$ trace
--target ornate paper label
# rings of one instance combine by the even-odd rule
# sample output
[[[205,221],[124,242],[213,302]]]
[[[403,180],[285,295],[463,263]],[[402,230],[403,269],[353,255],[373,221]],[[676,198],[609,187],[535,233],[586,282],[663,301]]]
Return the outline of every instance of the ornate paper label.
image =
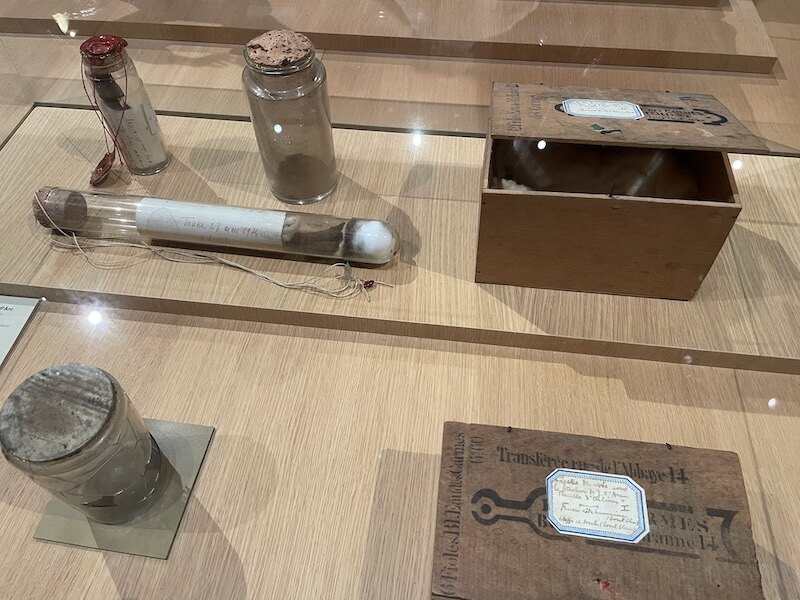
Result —
[[[546,479],[548,508],[547,519],[559,533],[609,541],[637,543],[649,533],[649,524],[645,492],[635,481],[626,476],[570,469],[556,469]]]
[[[563,102],[563,111],[571,116],[616,119],[626,119],[633,120],[640,119],[645,115],[639,105],[626,101],[601,100],[593,99],[570,99]]]

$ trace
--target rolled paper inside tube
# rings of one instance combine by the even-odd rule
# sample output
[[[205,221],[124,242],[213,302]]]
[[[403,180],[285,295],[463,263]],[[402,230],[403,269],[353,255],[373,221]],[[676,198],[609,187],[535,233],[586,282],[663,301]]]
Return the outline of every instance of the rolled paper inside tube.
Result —
[[[399,237],[393,226],[382,220],[354,218],[349,219],[326,215],[210,204],[157,198],[78,191],[46,187],[37,191],[33,200],[34,215],[42,226],[86,238],[130,240],[157,240],[284,253],[370,264],[384,264],[392,260],[399,250]]]

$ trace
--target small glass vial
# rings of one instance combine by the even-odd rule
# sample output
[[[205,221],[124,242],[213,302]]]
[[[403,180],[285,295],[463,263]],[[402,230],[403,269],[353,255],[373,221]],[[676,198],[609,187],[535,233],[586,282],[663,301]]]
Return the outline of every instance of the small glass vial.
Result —
[[[91,89],[87,89],[102,116],[109,134],[115,141],[129,170],[136,175],[150,175],[162,171],[170,162],[170,156],[165,146],[157,118],[143,84],[132,61],[125,50],[127,43],[125,39],[110,35],[99,35],[86,40],[80,47],[84,75]]]
[[[273,30],[251,40],[244,50],[246,65],[242,75],[242,79],[263,164],[276,198],[289,204],[309,204],[326,198],[335,188],[337,177],[325,67],[315,56],[315,47],[305,35],[285,30]]]
[[[123,523],[150,507],[160,494],[163,481],[162,471],[168,464],[140,417],[117,381],[105,371],[89,365],[72,363],[47,368],[31,376],[14,391],[0,410],[0,443],[3,453],[12,465],[26,474],[34,481],[96,522],[111,524]]]

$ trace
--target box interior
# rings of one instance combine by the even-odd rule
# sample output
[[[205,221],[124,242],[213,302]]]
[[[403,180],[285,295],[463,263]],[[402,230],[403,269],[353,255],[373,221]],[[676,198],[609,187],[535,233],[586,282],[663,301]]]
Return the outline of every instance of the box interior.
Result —
[[[515,139],[493,139],[490,159],[488,182],[490,188],[553,192],[602,194],[607,195],[706,201],[734,202],[733,192],[723,152],[629,147]]]

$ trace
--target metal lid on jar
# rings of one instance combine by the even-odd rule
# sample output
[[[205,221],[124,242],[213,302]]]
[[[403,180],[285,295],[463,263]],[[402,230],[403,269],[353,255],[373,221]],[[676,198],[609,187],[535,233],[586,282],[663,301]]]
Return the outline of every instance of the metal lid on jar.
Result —
[[[271,74],[289,74],[305,69],[312,63],[315,57],[315,47],[309,38],[303,34],[287,30],[270,30],[247,43],[244,52],[245,59],[248,66],[260,72]]]
[[[118,36],[104,34],[95,36],[88,39],[81,44],[80,49],[81,55],[91,62],[102,62],[109,57],[115,54],[121,53],[128,44],[125,39]]]
[[[0,444],[5,455],[24,461],[40,463],[62,459],[78,452],[102,431],[114,411],[117,401],[114,384],[107,372],[89,365],[73,363],[47,368],[29,377],[10,395],[0,411]]]

